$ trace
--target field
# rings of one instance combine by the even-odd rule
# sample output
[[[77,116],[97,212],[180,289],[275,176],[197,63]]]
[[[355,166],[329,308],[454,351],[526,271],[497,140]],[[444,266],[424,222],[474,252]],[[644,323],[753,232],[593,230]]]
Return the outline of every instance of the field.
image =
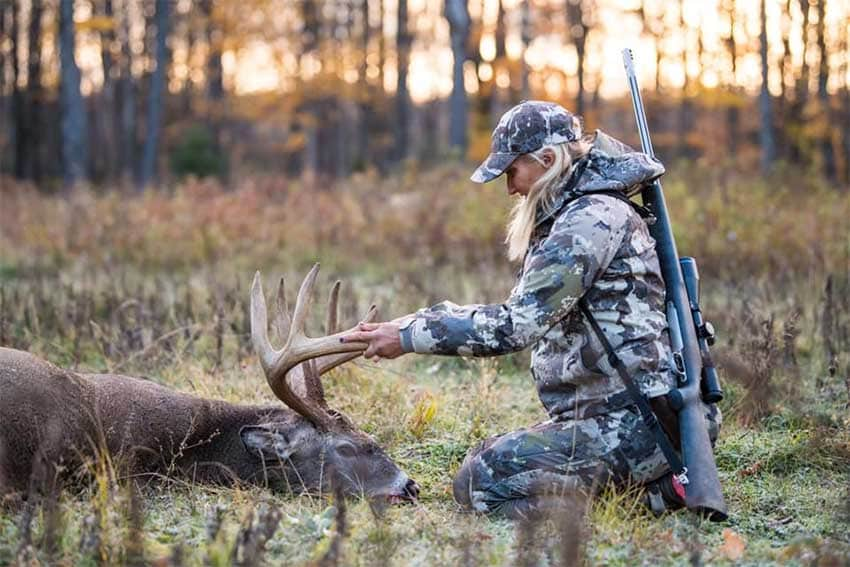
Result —
[[[572,502],[568,513],[545,522],[519,524],[461,513],[451,498],[451,479],[468,448],[483,438],[545,419],[527,371],[527,354],[483,360],[409,356],[376,364],[359,359],[324,379],[330,402],[376,438],[423,489],[416,506],[382,508],[368,502],[276,494],[259,488],[202,486],[171,478],[139,487],[101,467],[92,486],[65,492],[39,506],[8,505],[0,509],[0,564],[114,564],[567,565],[580,556],[588,564],[771,564],[846,565],[850,560],[850,360],[850,195],[790,169],[768,179],[719,172],[688,163],[672,168],[665,186],[681,253],[699,259],[703,281],[703,310],[719,330],[717,355],[727,396],[722,405],[724,424],[716,455],[732,518],[724,524],[705,523],[684,512],[655,519],[641,508],[638,490],[607,492],[589,501]],[[513,279],[501,242],[509,202],[501,187],[477,187],[465,181],[466,168],[449,166],[420,171],[410,169],[383,180],[367,173],[329,188],[259,177],[244,179],[228,192],[212,182],[195,181],[145,195],[79,192],[67,198],[48,197],[4,179],[0,214],[0,345],[26,349],[66,367],[143,376],[180,390],[231,401],[275,403],[249,345],[248,288],[255,269],[262,269],[267,289],[279,274],[296,283],[316,260],[322,261],[319,298],[336,278],[344,280],[343,321],[353,323],[375,301],[386,319],[440,300],[491,302],[505,298]],[[319,333],[322,308],[317,300],[311,330]]]

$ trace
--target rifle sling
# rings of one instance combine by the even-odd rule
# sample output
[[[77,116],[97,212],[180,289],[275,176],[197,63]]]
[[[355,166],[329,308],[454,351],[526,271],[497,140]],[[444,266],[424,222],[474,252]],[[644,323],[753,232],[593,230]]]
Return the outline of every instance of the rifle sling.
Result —
[[[670,468],[677,477],[686,479],[682,484],[687,484],[687,470],[656,416],[652,410],[647,399],[641,392],[638,386],[629,375],[623,362],[617,355],[595,318],[594,318],[584,297],[579,300],[579,308],[590,324],[594,332],[606,350],[609,364],[615,369],[639,410],[644,423],[654,435],[657,446],[661,449]]]

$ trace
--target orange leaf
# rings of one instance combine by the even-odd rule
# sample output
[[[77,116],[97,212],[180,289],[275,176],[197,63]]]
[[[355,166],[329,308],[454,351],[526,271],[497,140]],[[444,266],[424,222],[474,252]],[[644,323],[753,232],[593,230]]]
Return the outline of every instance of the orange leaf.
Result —
[[[722,533],[723,543],[718,550],[719,554],[728,559],[734,561],[742,558],[746,547],[746,542],[744,538],[729,528],[725,528]]]

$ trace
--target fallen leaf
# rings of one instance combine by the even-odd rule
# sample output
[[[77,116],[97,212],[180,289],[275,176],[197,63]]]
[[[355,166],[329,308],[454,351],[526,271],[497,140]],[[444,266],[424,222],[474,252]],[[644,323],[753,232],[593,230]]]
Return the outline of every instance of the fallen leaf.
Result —
[[[745,468],[738,471],[739,477],[745,477],[755,475],[759,472],[762,467],[762,461],[757,461],[749,466]]]
[[[732,561],[738,560],[742,558],[746,547],[746,542],[744,538],[729,528],[725,528],[722,533],[723,543],[718,550],[720,555]]]

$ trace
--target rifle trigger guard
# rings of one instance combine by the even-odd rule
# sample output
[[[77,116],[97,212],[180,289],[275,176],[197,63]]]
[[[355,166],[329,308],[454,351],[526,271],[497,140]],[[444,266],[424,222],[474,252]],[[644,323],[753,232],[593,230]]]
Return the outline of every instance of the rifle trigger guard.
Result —
[[[684,360],[680,351],[676,351],[672,353],[673,367],[673,372],[677,378],[677,382],[680,384],[684,383],[686,378]]]

